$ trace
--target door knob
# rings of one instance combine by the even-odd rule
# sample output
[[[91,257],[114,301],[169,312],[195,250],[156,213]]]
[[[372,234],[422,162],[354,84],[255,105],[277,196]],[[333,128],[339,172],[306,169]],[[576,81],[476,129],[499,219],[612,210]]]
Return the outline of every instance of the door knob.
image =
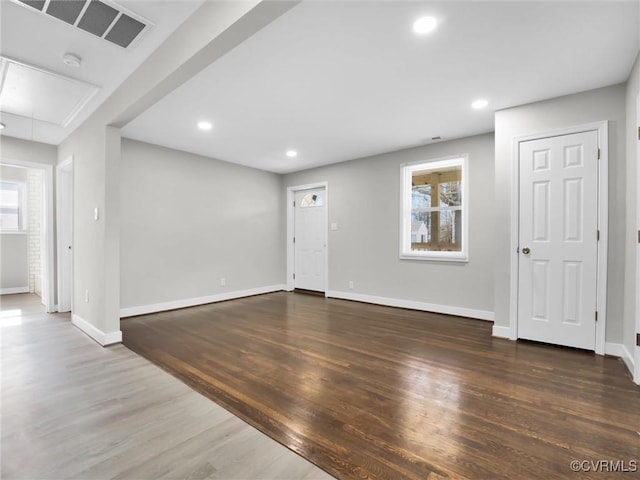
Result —
[[[528,247],[524,247],[522,250],[523,255],[524,254],[528,254],[530,253],[530,249]]]

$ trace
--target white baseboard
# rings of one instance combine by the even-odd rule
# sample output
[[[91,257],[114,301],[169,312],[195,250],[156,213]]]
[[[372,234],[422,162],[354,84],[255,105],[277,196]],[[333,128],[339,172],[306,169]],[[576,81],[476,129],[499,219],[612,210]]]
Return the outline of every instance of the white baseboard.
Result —
[[[495,325],[494,323],[492,331],[492,336],[494,337],[510,339],[511,337],[511,329],[512,328],[503,326]]]
[[[122,332],[120,331],[105,333],[76,314],[72,313],[71,318],[72,324],[78,328],[101,345],[104,346],[122,342]]]
[[[25,287],[19,287],[1,288],[0,291],[0,295],[9,294],[29,293],[30,290],[28,285]]]
[[[627,368],[633,377],[634,374],[634,359],[630,352],[629,352],[624,344],[612,343],[607,342],[605,345],[605,354],[620,357],[624,362]]]
[[[339,291],[326,291],[326,297],[357,301],[367,303],[396,307],[460,316],[490,321],[494,321],[494,312],[451,306],[435,304],[399,299]]]
[[[207,296],[160,303],[155,304],[124,308],[120,310],[120,317],[123,318],[140,315],[183,308],[201,305],[239,298],[285,290],[286,286],[283,284],[274,285],[244,290],[229,292]]]

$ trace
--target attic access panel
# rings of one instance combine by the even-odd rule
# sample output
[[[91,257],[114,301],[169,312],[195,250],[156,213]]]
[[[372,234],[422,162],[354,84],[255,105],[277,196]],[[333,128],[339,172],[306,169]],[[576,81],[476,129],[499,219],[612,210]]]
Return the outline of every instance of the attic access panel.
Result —
[[[13,2],[58,19],[77,28],[90,33],[126,49],[142,36],[146,30],[152,26],[151,22],[119,5],[111,0],[12,0]]]
[[[97,87],[82,81],[54,73],[7,58],[0,57],[0,73],[2,80],[0,87],[0,111],[30,119],[38,120],[65,127],[70,123],[98,91]]]

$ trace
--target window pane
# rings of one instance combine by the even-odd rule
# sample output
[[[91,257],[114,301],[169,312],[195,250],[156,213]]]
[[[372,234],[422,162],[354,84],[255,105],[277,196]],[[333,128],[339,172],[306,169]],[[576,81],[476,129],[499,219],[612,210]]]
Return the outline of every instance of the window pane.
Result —
[[[461,206],[461,183],[459,179],[455,181],[445,182],[439,184],[440,196],[440,207]]]
[[[22,197],[20,184],[9,182],[0,182],[0,229],[5,230],[21,230],[22,226],[21,215],[22,206],[21,205]]]
[[[9,206],[18,207],[19,203],[19,192],[18,185],[16,184],[2,182],[0,185],[0,206]]]
[[[5,230],[18,230],[19,224],[19,218],[17,214],[5,213],[0,213],[0,229]]]
[[[419,215],[426,220],[416,221],[412,221],[411,242],[411,251],[462,251],[462,220],[463,212],[460,210],[442,210]],[[433,235],[433,228],[438,228],[438,235]]]
[[[463,188],[466,182],[467,157],[464,155],[459,157],[404,165],[401,167],[402,187],[402,206],[403,216],[401,224],[403,229],[400,236],[401,248],[400,258],[415,258],[441,260],[467,261],[468,247],[463,243],[467,229],[466,198],[463,198]]]
[[[322,206],[323,204],[323,200],[321,195],[316,194],[308,193],[303,198],[300,205],[303,208],[317,206]]]

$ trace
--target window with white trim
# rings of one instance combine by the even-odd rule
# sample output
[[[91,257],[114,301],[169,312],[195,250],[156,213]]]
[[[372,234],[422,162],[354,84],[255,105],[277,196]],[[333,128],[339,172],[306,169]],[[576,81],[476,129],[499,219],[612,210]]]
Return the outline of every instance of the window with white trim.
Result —
[[[467,194],[467,154],[454,157],[402,165],[401,170],[401,211],[400,258],[407,259],[441,260],[446,261],[468,261],[467,233],[468,229]]]
[[[0,231],[9,232],[20,232],[25,231],[25,215],[24,184],[16,182],[0,181]]]

